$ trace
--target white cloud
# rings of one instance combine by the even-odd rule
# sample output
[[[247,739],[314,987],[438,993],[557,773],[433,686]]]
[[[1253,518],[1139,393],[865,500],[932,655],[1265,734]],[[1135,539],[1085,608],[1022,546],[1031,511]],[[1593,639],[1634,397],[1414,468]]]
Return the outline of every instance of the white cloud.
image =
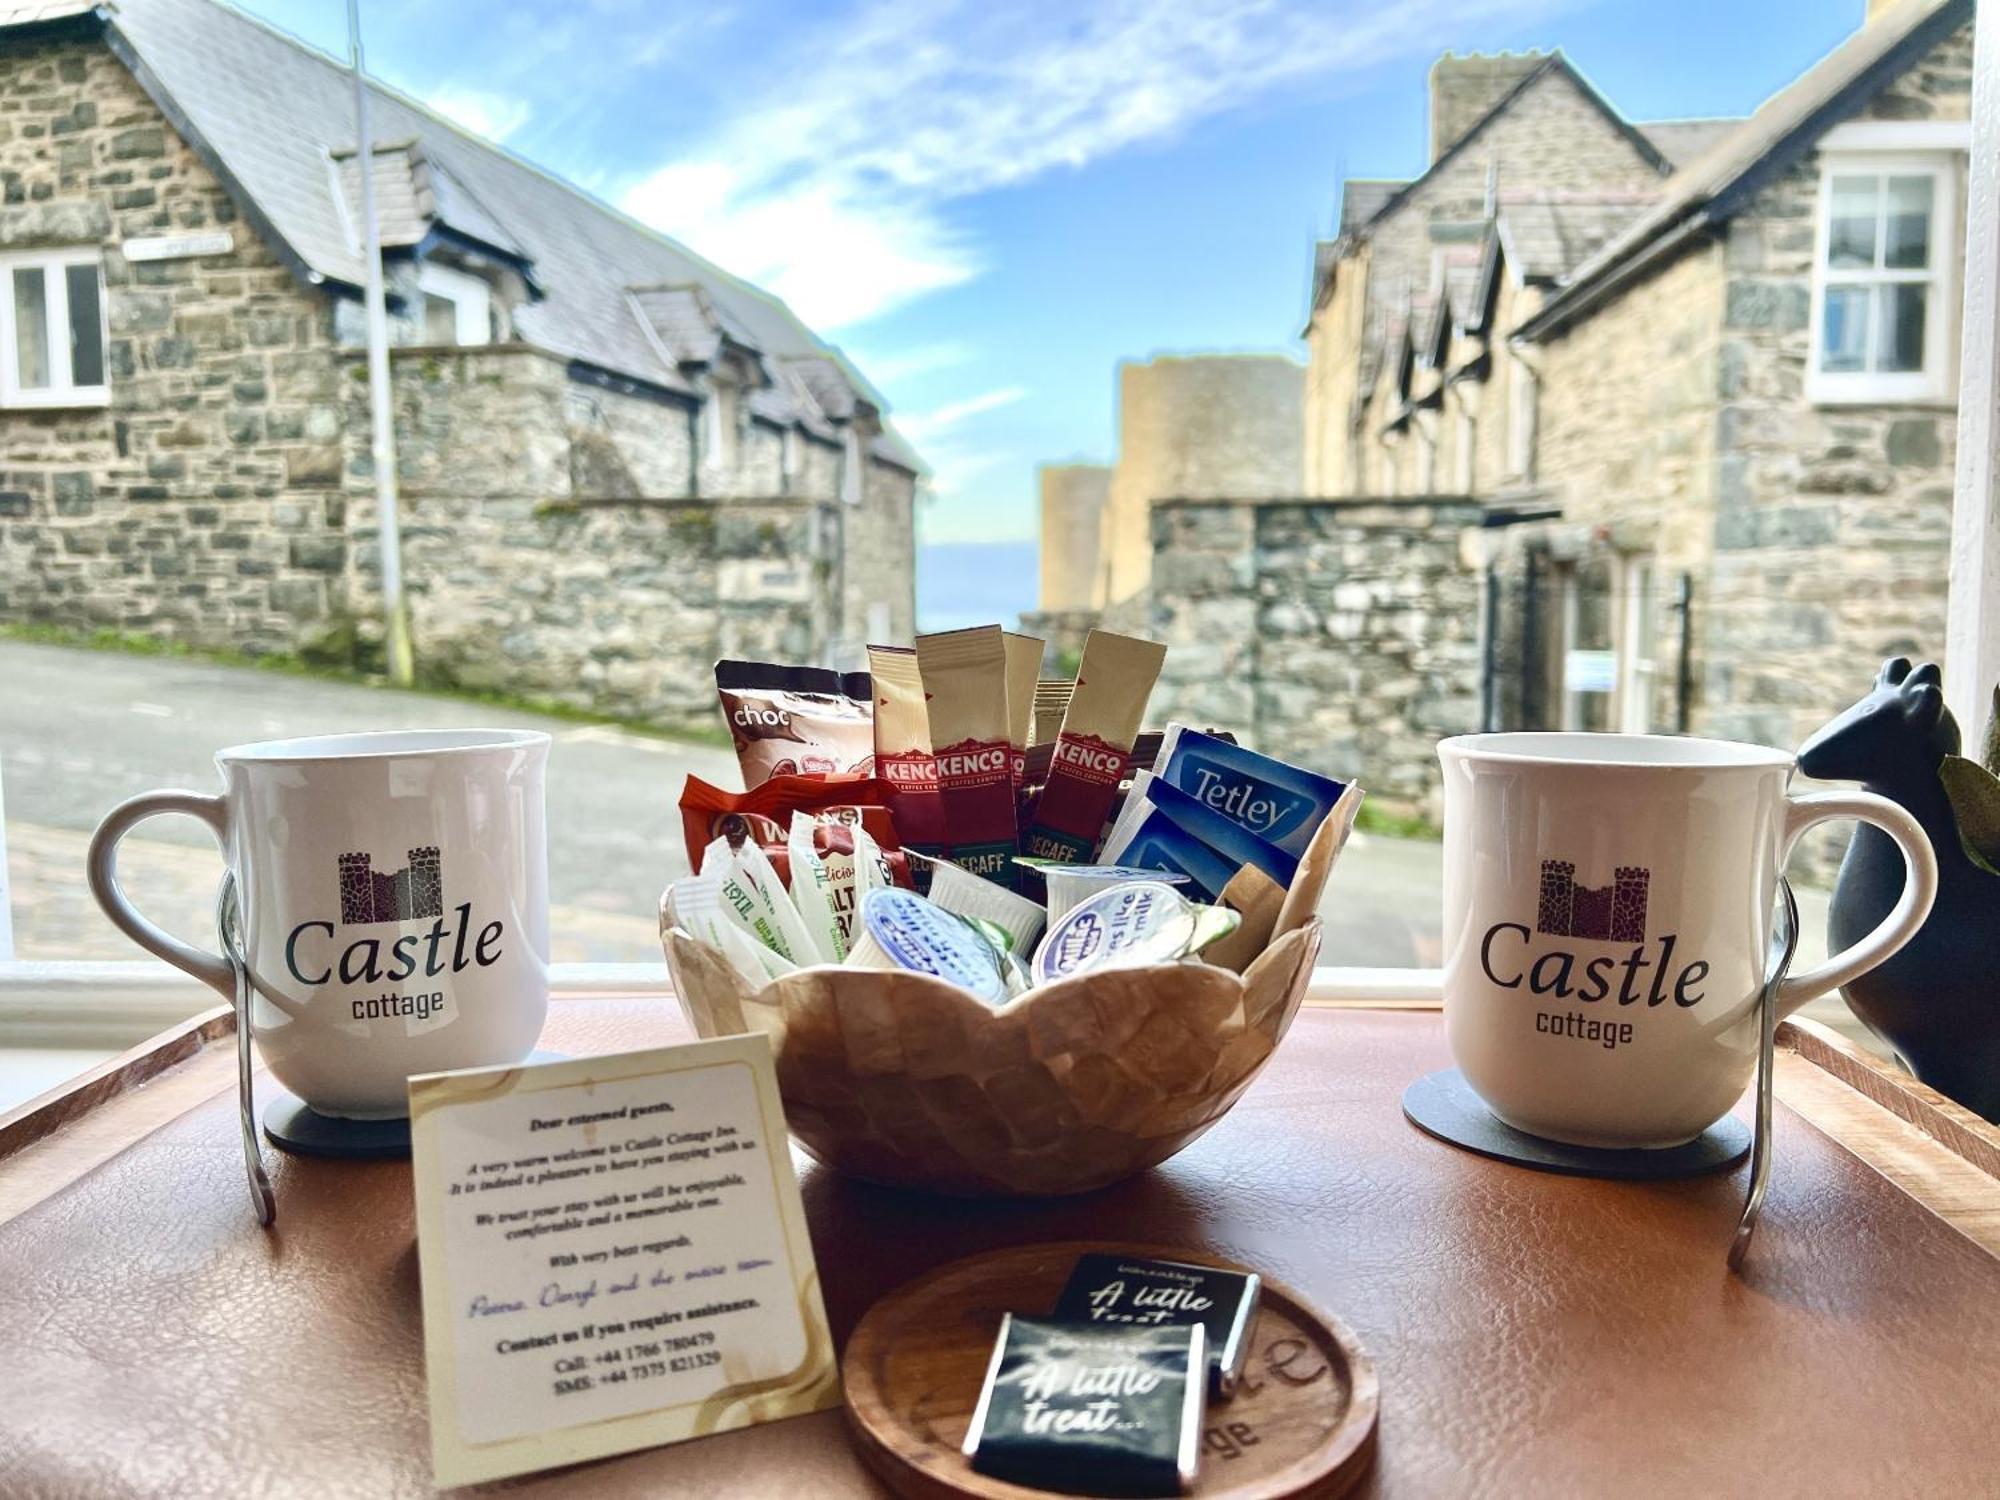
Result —
[[[429,107],[476,134],[496,143],[503,142],[526,124],[533,112],[526,101],[504,94],[448,84],[429,92],[425,100]]]
[[[928,411],[897,417],[897,426],[913,441],[925,441],[950,431],[973,417],[1017,403],[1029,393],[1024,387],[1012,386],[982,393],[976,396],[943,405]]]
[[[1172,138],[1200,121],[1285,89],[1367,69],[1389,58],[1435,52],[1439,40],[1487,20],[1545,13],[1561,0],[1206,0],[1200,4],[1102,0],[1085,9],[1012,0],[869,0],[860,9],[792,34],[788,49],[763,59],[757,74],[774,82],[739,95],[740,105],[712,134],[626,191],[624,206],[723,265],[782,294],[809,324],[829,329],[866,320],[931,291],[969,281],[983,269],[977,249],[949,220],[953,200],[1088,163],[1130,147]]]

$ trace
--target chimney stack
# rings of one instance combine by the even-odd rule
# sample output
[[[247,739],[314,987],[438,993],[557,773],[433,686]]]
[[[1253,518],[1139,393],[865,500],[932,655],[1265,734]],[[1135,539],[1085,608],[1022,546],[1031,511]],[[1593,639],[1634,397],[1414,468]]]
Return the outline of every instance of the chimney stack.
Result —
[[[1430,105],[1430,163],[1434,162],[1472,128],[1510,90],[1553,55],[1543,52],[1457,55],[1447,52],[1434,64],[1429,77]]]

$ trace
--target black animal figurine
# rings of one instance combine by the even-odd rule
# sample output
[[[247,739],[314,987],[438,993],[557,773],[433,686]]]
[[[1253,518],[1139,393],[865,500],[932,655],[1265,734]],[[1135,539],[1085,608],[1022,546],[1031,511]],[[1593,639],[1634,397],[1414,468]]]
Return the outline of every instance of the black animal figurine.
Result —
[[[1926,923],[1904,949],[1842,990],[1854,1014],[1894,1048],[1919,1079],[1989,1120],[2000,1121],[2000,970],[1994,945],[2000,937],[2000,878],[1969,858],[1939,768],[1961,748],[1960,729],[1943,700],[1938,667],[1898,657],[1885,662],[1869,695],[1814,734],[1799,752],[1799,769],[1813,778],[1853,780],[1903,806],[1918,820],[1932,843],[1938,866],[1938,897]],[[1857,827],[1840,865],[1829,913],[1829,942],[1836,951],[1861,939],[1886,916],[1902,893],[1905,876],[1902,856],[1886,834],[1865,824]]]

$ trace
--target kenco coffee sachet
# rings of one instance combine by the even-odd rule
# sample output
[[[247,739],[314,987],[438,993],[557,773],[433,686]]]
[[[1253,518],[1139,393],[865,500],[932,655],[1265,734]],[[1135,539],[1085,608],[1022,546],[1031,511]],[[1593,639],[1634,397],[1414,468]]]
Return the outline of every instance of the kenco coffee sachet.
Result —
[[[1096,848],[1166,652],[1162,644],[1094,629],[1087,638],[1078,674],[1051,757],[1049,773],[1023,847],[1029,856],[1067,863],[1088,861]]]
[[[947,846],[944,811],[924,689],[914,650],[872,645],[867,649],[873,683],[875,774],[881,782],[898,835],[907,850],[936,858],[943,856]],[[929,883],[919,874],[920,889]]]
[[[996,625],[917,637],[916,650],[923,687],[929,699],[928,715],[949,844],[946,857],[963,868],[1002,885],[1011,885],[1016,831],[1004,632]]]
[[[718,696],[739,760],[746,788],[754,790],[773,775],[867,772],[874,750],[868,673],[842,673],[823,668],[723,659],[715,667]]]

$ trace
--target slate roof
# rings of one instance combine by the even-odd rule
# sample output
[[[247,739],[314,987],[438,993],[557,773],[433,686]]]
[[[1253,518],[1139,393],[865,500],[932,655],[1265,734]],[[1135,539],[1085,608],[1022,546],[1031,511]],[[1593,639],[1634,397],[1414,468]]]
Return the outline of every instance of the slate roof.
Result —
[[[1387,202],[1409,184],[1409,180],[1371,179],[1348,179],[1343,182],[1338,231],[1342,234],[1351,233],[1373,218]]]
[[[1666,237],[1724,220],[1765,182],[1788,167],[1823,131],[1852,110],[1874,84],[1893,76],[1972,16],[1973,0],[1904,0],[1878,13],[1839,46],[1665,181],[1659,200],[1578,267],[1569,280],[1518,333],[1529,339],[1564,325],[1585,310],[1604,285]]]
[[[1495,225],[1509,263],[1524,280],[1552,283],[1569,274],[1642,213],[1652,201],[1651,197],[1627,194],[1588,199],[1537,199],[1509,202],[1503,198]]]
[[[1638,122],[1635,127],[1677,168],[1689,163],[1724,135],[1744,123],[1742,117],[1716,117]]]
[[[863,400],[885,413],[875,455],[918,473],[922,464],[888,423],[881,399],[777,298],[729,274],[576,188],[454,125],[387,86],[372,82],[371,122],[379,142],[408,145],[378,167],[404,215],[398,233],[408,233],[424,192],[418,165],[432,173],[428,187],[441,224],[525,257],[542,296],[513,311],[517,336],[559,357],[672,390],[688,389],[634,304],[633,288],[696,285],[768,361],[812,361],[849,385],[842,401],[814,392],[821,413],[845,418]],[[120,0],[104,7],[108,41],[171,120],[246,201],[249,216],[308,281],[352,288],[363,280],[360,252],[333,153],[354,151],[352,77],[338,61],[216,0]],[[50,3],[0,8],[0,26],[17,24],[15,12],[49,10]]]

